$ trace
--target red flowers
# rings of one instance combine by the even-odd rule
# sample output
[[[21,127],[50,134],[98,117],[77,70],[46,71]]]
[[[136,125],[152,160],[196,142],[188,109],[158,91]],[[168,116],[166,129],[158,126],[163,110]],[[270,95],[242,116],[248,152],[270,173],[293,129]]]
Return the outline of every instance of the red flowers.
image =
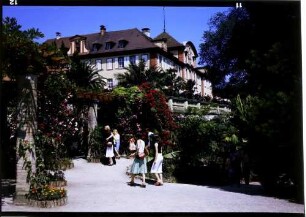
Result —
[[[155,117],[155,120],[157,120],[158,124],[163,130],[161,134],[161,137],[164,142],[165,145],[169,145],[172,144],[171,139],[171,131],[177,128],[177,124],[176,124],[172,115],[172,113],[169,108],[168,105],[166,98],[163,92],[155,89],[152,89],[152,86],[148,83],[144,83],[138,87],[145,93],[144,95],[145,99],[144,101],[150,106],[151,110],[151,111]]]

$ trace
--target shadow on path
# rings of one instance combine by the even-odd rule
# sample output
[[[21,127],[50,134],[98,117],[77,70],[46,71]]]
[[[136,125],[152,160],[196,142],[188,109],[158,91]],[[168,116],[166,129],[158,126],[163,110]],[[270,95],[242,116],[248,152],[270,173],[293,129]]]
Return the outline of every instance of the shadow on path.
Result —
[[[217,186],[208,186],[209,188],[220,189],[220,190],[232,192],[237,193],[241,193],[249,195],[264,196],[270,196],[272,195],[267,194],[262,186],[258,183],[251,183],[248,185],[244,184],[240,184],[240,186],[236,185]]]
[[[257,182],[253,182],[248,185],[244,184],[237,185],[217,186],[208,186],[209,188],[218,189],[224,191],[238,193],[240,193],[253,196],[257,196],[270,197],[274,198],[287,200],[287,201],[299,204],[305,204],[301,201],[299,201],[295,199],[284,196],[269,193],[265,190],[263,186],[259,185],[261,184]]]

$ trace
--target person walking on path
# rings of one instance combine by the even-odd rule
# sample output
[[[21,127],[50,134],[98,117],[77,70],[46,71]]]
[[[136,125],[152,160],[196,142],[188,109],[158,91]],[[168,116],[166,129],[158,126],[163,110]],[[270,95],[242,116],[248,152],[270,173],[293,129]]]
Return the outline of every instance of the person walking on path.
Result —
[[[152,146],[153,146],[152,138],[154,137],[154,133],[148,128],[146,128],[147,136],[147,142],[146,140],[147,143],[146,148],[150,149],[151,147]]]
[[[158,135],[154,135],[153,139],[155,150],[155,154],[154,161],[151,168],[151,173],[155,174],[157,180],[155,184],[157,186],[162,186],[163,184],[162,167],[163,161],[162,148],[160,142],[160,138]]]
[[[128,159],[136,157],[135,156],[136,149],[135,138],[133,137],[134,136],[130,137],[129,142],[128,153],[126,158]],[[127,175],[130,175],[131,173],[131,168],[132,164],[128,166],[127,169]]]
[[[133,154],[131,155],[135,155],[135,158],[131,167],[131,171],[130,169],[131,175],[131,181],[127,183],[129,184],[127,185],[134,186],[135,186],[135,176],[138,174],[142,174],[142,183],[140,186],[144,188],[146,187],[145,180],[145,173],[147,173],[147,168],[145,158],[144,150],[145,146],[145,142],[141,139],[141,133],[138,133],[137,135],[136,148],[136,152]]]
[[[109,164],[107,165],[111,166],[115,164],[113,157],[114,159],[114,151],[113,142],[114,140],[113,135],[112,133],[109,125],[106,125],[104,128],[104,137],[102,138],[105,138],[106,150],[106,158],[109,158]]]
[[[134,137],[131,137],[129,141],[129,149],[128,147],[129,151],[128,158],[130,158],[132,154],[134,154],[136,151],[136,146]]]
[[[117,129],[115,129],[113,130],[114,146],[114,150],[116,153],[117,158],[120,159],[120,155],[119,151],[120,147],[120,134],[119,134]]]

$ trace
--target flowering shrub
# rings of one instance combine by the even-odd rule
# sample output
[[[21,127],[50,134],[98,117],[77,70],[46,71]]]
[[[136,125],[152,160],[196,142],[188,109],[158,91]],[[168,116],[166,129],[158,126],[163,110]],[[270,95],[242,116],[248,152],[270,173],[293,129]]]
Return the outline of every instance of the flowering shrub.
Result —
[[[173,115],[168,106],[168,104],[165,96],[163,92],[155,89],[152,89],[151,85],[147,83],[142,83],[144,84],[140,85],[140,89],[145,93],[144,98],[145,103],[147,104],[146,108],[150,107],[150,111],[147,115],[147,117],[150,117],[150,121],[154,125],[150,127],[153,128],[158,129],[156,130],[160,132],[161,139],[164,145],[168,145],[166,146],[172,145],[171,132],[173,132],[178,127],[174,120]]]
[[[134,87],[126,88],[122,87],[118,87],[113,90],[113,92],[117,99],[117,104],[119,107],[116,113],[116,117],[118,125],[117,128],[118,129],[125,134],[129,134],[134,135],[137,131],[137,123],[139,123],[141,119],[141,116],[143,108],[143,98],[144,96],[142,92],[137,86],[132,86]]]
[[[54,138],[53,136],[49,134],[45,134],[39,129],[36,134],[34,138],[35,140],[35,145],[37,149],[41,151],[41,153],[44,163],[45,168],[43,169],[50,170],[58,170],[60,166],[59,164],[60,162],[62,152],[58,150],[62,150],[64,145],[61,141],[61,138],[57,137]]]
[[[26,198],[29,199],[40,200],[38,201],[47,200],[55,200],[63,198],[67,196],[67,191],[63,188],[55,188],[48,185],[46,185],[40,188],[36,188],[31,186],[28,194],[26,194]]]
[[[27,157],[26,151],[33,154],[35,145],[26,140],[22,140],[19,146],[18,153],[19,157],[24,158],[25,164],[24,166],[27,172],[27,180],[30,184],[29,194],[26,194],[26,198],[30,199],[39,200],[53,200],[62,198],[66,197],[67,193],[65,189],[58,189],[51,187],[47,184],[51,181],[64,181],[65,179],[63,171],[58,171],[53,174],[49,173],[46,173],[44,162],[44,160],[42,157],[42,153],[40,148],[35,149],[36,160],[35,164],[36,166],[36,170],[34,173],[32,170],[32,163]]]
[[[116,112],[117,124],[118,124],[117,128],[121,129],[122,134],[128,135],[134,135],[138,132],[144,129],[149,128],[155,131],[160,133],[161,138],[164,145],[169,146],[173,144],[172,140],[172,132],[178,128],[174,120],[173,115],[168,106],[166,98],[163,92],[156,89],[152,89],[151,84],[146,82],[138,86],[134,86],[129,88],[119,87],[113,90],[114,95],[117,96],[118,104],[118,111]],[[144,130],[144,138],[146,137]]]

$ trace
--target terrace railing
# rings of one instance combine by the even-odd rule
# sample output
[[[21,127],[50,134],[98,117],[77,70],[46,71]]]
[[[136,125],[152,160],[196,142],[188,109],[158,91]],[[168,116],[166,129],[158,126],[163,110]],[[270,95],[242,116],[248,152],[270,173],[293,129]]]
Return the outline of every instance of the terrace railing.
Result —
[[[181,113],[185,113],[188,109],[189,108],[196,108],[200,109],[202,105],[207,105],[207,103],[193,102],[192,100],[191,102],[187,100],[183,101],[170,98],[168,101],[168,105],[170,109],[172,112]],[[221,104],[214,107],[211,107],[211,109],[209,113],[212,114],[218,115],[223,113],[227,113],[231,112],[231,109],[225,105],[224,105]]]

